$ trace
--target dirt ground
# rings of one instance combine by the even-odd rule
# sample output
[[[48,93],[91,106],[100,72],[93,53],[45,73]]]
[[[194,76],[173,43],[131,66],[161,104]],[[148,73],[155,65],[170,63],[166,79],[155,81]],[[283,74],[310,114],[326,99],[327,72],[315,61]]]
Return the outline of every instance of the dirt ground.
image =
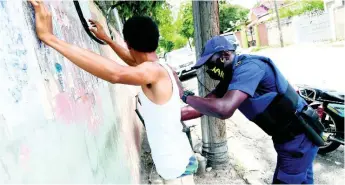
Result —
[[[225,168],[216,170],[212,170],[206,173],[201,176],[196,175],[194,178],[196,184],[246,184],[246,181],[241,178],[237,173],[235,169],[231,165],[231,161],[229,166]],[[155,170],[154,164],[150,152],[150,150],[145,133],[144,136],[141,151],[141,184],[162,184],[163,180],[159,176]],[[193,139],[196,143],[200,138],[197,133],[199,128],[195,128],[193,132]]]
[[[271,184],[272,178],[276,163],[276,154],[271,139],[254,124],[247,121],[243,121],[243,116],[237,112],[231,119],[227,120],[228,153],[230,161],[228,167],[218,170],[213,169],[202,176],[195,176],[194,179],[196,184]],[[314,184],[344,184],[345,177],[344,172],[344,147],[340,146],[337,150],[326,155],[318,155],[314,163]],[[149,152],[149,148],[148,144],[144,142],[142,146],[141,162],[142,168],[141,184],[161,184],[163,181],[155,171],[151,156]],[[201,139],[201,128],[199,124],[192,130],[193,145],[200,145]]]

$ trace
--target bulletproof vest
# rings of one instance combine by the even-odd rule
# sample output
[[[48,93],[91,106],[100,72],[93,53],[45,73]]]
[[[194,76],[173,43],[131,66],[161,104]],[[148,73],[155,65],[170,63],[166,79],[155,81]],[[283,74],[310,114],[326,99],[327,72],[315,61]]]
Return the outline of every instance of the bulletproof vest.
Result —
[[[265,57],[261,56],[251,55],[239,55],[237,62],[239,67],[243,63],[250,62],[250,60],[259,60],[269,65],[274,72],[277,91],[276,95],[270,103],[266,103],[267,105],[262,105],[264,108],[264,110],[256,112],[254,111],[258,109],[254,107],[250,108],[250,106],[255,104],[255,98],[249,98],[245,101],[248,111],[254,112],[253,116],[245,116],[260,127],[264,131],[271,136],[278,135],[284,133],[284,129],[286,129],[296,118],[295,114],[297,107],[298,100],[299,96],[292,86],[288,82],[270,58]],[[241,109],[240,108],[241,112],[245,112],[245,110]],[[236,64],[234,64],[234,69],[236,68]],[[265,104],[263,101],[262,104]]]

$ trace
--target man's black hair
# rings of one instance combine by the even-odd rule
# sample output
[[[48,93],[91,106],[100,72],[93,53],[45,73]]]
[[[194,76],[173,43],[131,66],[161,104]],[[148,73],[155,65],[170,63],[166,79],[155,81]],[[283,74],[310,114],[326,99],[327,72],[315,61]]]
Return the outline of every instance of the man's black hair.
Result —
[[[159,41],[159,30],[157,25],[150,17],[146,16],[133,16],[125,22],[123,30],[124,39],[129,47],[137,51],[144,52],[153,52],[157,49]]]

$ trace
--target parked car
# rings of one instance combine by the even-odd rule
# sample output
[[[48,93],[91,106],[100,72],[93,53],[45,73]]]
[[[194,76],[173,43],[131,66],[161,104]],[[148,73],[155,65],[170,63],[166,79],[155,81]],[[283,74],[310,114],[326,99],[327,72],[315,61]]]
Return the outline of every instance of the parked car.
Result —
[[[191,75],[196,75],[196,70],[191,68],[195,65],[196,61],[195,49],[188,46],[185,46],[185,47],[166,53],[164,57],[166,63],[170,65],[177,73],[180,79],[184,76]]]
[[[226,32],[228,33],[224,33],[220,35],[223,36],[230,42],[234,43],[236,46],[236,52],[237,54],[241,54],[242,52],[242,48],[241,48],[239,40],[237,38],[233,32]]]

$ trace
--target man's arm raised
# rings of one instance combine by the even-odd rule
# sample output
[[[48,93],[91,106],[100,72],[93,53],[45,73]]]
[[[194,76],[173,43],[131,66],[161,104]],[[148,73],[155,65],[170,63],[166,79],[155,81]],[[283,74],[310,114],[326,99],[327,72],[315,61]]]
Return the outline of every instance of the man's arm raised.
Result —
[[[158,64],[149,62],[146,62],[140,65],[135,67],[128,66],[123,66],[116,63],[116,62],[101,56],[95,53],[90,51],[70,44],[57,38],[52,32],[52,19],[50,13],[45,6],[42,1],[34,0],[30,0],[30,2],[34,7],[35,11],[36,23],[36,32],[39,39],[49,46],[53,48],[63,55],[79,67],[92,74],[100,78],[112,83],[117,83],[133,85],[144,85],[154,83],[158,79],[162,73]]]

